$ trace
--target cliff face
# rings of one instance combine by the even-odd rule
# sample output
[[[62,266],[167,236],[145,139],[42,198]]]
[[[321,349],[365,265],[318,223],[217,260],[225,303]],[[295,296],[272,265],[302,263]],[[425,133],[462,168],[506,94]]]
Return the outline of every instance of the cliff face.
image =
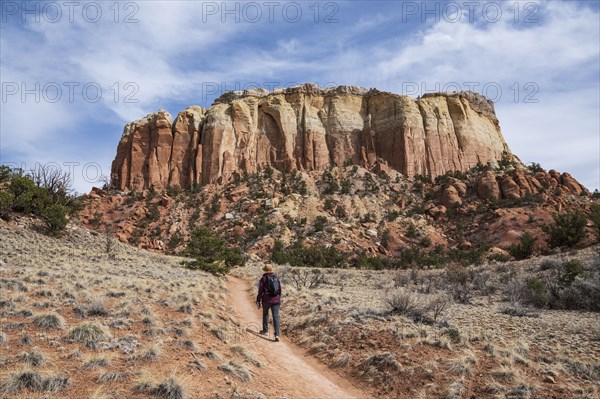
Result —
[[[333,164],[342,165],[348,162],[370,168],[384,164],[410,177],[418,174],[436,176],[455,170],[466,170],[477,164],[500,160],[503,152],[509,150],[504,140],[491,102],[476,93],[431,94],[415,100],[405,96],[348,86],[326,89],[307,84],[301,86],[269,92],[261,89],[239,93],[233,92],[224,94],[208,109],[190,107],[179,113],[174,121],[169,113],[162,111],[126,125],[112,165],[111,177],[113,187],[121,190],[174,187],[190,188],[194,183],[201,185],[228,181],[235,174],[251,173],[267,165],[277,169],[296,169],[308,171],[321,171]]]

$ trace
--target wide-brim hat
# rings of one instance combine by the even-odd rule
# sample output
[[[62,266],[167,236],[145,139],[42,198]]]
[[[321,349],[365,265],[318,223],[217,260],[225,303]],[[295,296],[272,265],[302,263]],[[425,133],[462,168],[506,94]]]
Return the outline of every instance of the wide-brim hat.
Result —
[[[273,272],[274,270],[273,266],[268,264],[264,266],[263,265],[262,271],[267,272]]]

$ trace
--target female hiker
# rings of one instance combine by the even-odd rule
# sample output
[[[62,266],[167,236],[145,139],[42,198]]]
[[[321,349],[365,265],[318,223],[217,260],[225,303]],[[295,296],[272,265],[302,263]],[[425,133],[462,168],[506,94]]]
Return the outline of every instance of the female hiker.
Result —
[[[266,265],[261,269],[265,272],[259,282],[259,288],[256,303],[258,307],[263,307],[263,327],[259,334],[268,335],[269,319],[269,309],[271,309],[274,327],[274,338],[277,343],[280,339],[280,320],[279,313],[281,293],[281,285],[278,278],[274,273],[273,267],[270,265]]]

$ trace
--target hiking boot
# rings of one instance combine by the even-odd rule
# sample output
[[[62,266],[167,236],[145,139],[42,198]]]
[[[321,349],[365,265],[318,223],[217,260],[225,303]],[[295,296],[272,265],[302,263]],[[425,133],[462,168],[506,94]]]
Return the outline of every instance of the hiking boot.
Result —
[[[275,336],[274,338],[275,342],[279,342],[280,340],[279,336]]]
[[[262,330],[258,332],[258,334],[263,335],[267,335],[268,333],[268,331]]]

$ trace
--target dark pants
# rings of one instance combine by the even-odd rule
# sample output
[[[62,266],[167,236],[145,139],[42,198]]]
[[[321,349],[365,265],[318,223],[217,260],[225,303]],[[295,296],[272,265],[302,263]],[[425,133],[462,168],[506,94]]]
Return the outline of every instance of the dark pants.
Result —
[[[280,335],[280,320],[279,313],[280,303],[275,304],[271,304],[263,303],[263,331],[268,333],[269,321],[269,309],[271,309],[272,314],[275,333],[275,337]]]

